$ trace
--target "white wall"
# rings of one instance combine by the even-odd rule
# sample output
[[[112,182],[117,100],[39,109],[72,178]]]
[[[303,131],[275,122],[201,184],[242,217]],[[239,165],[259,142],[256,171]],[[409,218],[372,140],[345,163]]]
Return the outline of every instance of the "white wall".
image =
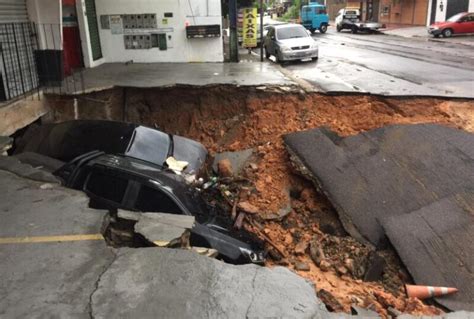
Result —
[[[437,1],[435,22],[440,22],[444,21],[449,18],[451,18],[446,16],[447,6],[448,2],[451,1],[457,1],[455,0],[430,0],[429,4],[429,8],[428,23],[429,25],[429,17],[431,17],[431,2],[433,1]],[[469,3],[468,12],[474,12],[474,0],[470,0]],[[439,5],[442,1],[443,5],[443,11],[441,11]]]
[[[222,38],[186,39],[185,25],[216,24],[221,25],[222,21],[220,0],[100,0],[96,0],[96,8],[98,19],[103,15],[138,14],[152,13],[157,14],[158,32],[166,32],[167,38],[171,35],[171,40],[167,39],[169,49],[161,51],[157,48],[145,49],[125,49],[123,34],[112,34],[110,29],[101,30],[99,21],[99,25],[103,59],[92,64],[90,57],[90,46],[88,38],[84,37],[87,25],[83,12],[78,12],[78,16],[83,16],[80,23],[82,41],[84,42],[83,49],[86,66],[93,66],[105,62],[124,62],[132,60],[138,62],[223,62],[223,47]],[[164,12],[173,12],[173,18],[164,17]],[[162,19],[167,19],[167,24],[162,24]]]
[[[40,49],[49,49],[62,50],[62,6],[60,0],[27,0],[27,9],[30,20],[36,24],[38,35],[38,40]]]

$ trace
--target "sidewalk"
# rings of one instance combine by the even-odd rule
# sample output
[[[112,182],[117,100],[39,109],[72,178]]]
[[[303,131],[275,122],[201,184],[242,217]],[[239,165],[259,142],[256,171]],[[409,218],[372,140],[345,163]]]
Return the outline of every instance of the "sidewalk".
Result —
[[[82,82],[75,86],[72,78],[68,78],[68,83],[63,85],[61,94],[78,94],[109,89],[115,87],[139,87],[143,88],[166,87],[177,85],[188,85],[195,86],[218,85],[265,86],[295,86],[296,84],[285,76],[274,66],[270,63],[254,63],[241,61],[241,63],[136,63],[129,64],[123,63],[106,63],[94,68],[85,69],[82,75]],[[255,56],[246,54],[240,56],[241,60],[255,60]]]
[[[469,46],[474,46],[474,36],[470,35],[464,36],[462,35],[458,36],[454,36],[450,38],[435,38],[428,34],[427,27],[423,26],[418,26],[416,27],[403,27],[386,30],[382,31],[384,34],[397,36],[401,37],[412,38],[420,38],[424,39],[428,41],[458,44]]]

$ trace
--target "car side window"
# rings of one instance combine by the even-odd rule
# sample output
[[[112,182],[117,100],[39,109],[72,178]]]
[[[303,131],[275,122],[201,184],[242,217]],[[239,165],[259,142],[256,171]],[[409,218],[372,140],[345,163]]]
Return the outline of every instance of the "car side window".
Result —
[[[135,203],[135,209],[144,212],[157,212],[175,214],[183,214],[183,212],[175,202],[175,201],[162,191],[145,185],[142,185]]]
[[[274,36],[275,31],[274,28],[270,28],[268,32],[268,35],[270,38]]]
[[[88,176],[85,187],[86,192],[88,192],[94,195],[109,201],[120,204],[122,201],[126,191],[128,184],[128,180],[119,176],[115,174],[105,172],[97,170],[93,170]]]

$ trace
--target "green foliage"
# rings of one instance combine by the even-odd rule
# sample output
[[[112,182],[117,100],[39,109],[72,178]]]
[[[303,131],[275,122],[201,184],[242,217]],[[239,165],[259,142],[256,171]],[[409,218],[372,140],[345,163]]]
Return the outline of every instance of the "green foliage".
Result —
[[[283,15],[282,20],[293,20],[298,19],[300,14],[300,10],[301,6],[305,5],[309,1],[301,0],[293,0],[293,4],[288,8],[287,12]]]

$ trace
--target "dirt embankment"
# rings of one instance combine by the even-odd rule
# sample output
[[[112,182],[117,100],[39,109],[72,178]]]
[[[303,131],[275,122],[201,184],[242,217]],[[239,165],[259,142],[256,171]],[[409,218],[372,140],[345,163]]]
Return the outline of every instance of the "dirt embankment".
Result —
[[[250,88],[214,87],[213,88],[127,89],[125,106],[116,102],[122,100],[123,93],[120,89],[89,95],[87,99],[78,98],[80,118],[108,118],[135,122],[157,127],[167,132],[182,135],[198,140],[207,146],[211,153],[242,150],[253,147],[256,155],[253,162],[244,172],[245,177],[250,180],[251,186],[241,189],[240,196],[260,209],[257,215],[247,216],[246,226],[271,241],[269,265],[279,264],[294,269],[302,276],[316,283],[319,297],[336,311],[349,311],[351,303],[378,311],[381,315],[388,315],[387,309],[391,307],[400,311],[415,314],[439,314],[440,310],[414,299],[407,298],[403,290],[403,283],[410,280],[394,252],[389,247],[378,252],[386,264],[384,274],[375,282],[366,282],[362,280],[375,255],[374,248],[364,246],[345,234],[334,210],[325,197],[317,192],[311,183],[295,172],[283,144],[282,135],[291,132],[325,126],[345,136],[391,124],[416,123],[437,123],[474,131],[474,101],[454,100],[427,98],[383,98],[359,95],[329,96],[314,94],[266,92]],[[71,112],[64,111],[64,102],[58,103],[53,118],[64,120],[71,116]],[[290,203],[291,209],[285,217],[275,219],[275,215],[285,210]],[[106,106],[107,114],[101,114],[93,104],[102,104]],[[85,109],[95,109],[86,113]]]

